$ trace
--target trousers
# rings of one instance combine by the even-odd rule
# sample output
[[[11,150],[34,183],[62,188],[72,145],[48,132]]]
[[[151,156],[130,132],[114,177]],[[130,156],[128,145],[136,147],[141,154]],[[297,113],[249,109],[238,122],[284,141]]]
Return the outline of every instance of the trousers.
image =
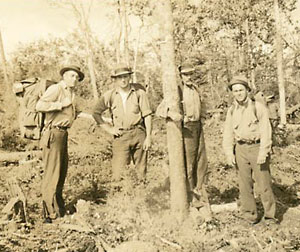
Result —
[[[191,191],[195,188],[201,189],[205,179],[207,173],[208,165],[204,136],[203,130],[201,122],[197,121],[198,122],[189,122],[184,124],[183,131],[184,149],[185,157],[185,161],[188,186],[189,191]]]
[[[264,217],[269,218],[275,218],[276,205],[274,196],[271,185],[271,178],[269,166],[270,162],[270,157],[268,157],[265,163],[261,165],[257,164],[257,160],[259,149],[259,143],[257,144],[236,144],[236,160],[238,171],[239,185],[241,205],[241,209],[245,216],[253,219],[257,219],[257,209],[253,190],[254,178],[258,189],[264,210]]]
[[[131,160],[135,166],[137,173],[139,179],[144,179],[146,175],[147,167],[147,151],[143,150],[143,144],[145,140],[146,134],[145,129],[141,127],[136,127],[129,130],[124,130],[121,136],[114,138],[112,146],[113,157],[112,158],[112,171],[113,179],[117,181],[121,179],[123,170],[129,165]]]
[[[42,156],[44,167],[44,174],[41,187],[43,206],[44,217],[54,219],[57,217],[62,217],[65,213],[65,203],[62,194],[65,181],[68,169],[68,134],[67,130],[53,128],[47,130],[45,134],[46,136],[41,146],[43,150]]]

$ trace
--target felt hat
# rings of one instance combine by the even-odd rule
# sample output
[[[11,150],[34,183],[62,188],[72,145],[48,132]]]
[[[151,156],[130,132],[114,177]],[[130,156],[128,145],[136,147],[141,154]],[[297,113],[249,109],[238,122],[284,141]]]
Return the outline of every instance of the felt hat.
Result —
[[[120,66],[116,68],[115,69],[112,75],[110,76],[113,78],[115,78],[126,75],[131,75],[133,73],[131,69],[132,68],[130,68],[126,66]]]
[[[184,63],[178,67],[178,69],[181,75],[182,74],[189,74],[194,72],[195,70],[195,69],[192,64],[188,63]]]
[[[84,73],[82,72],[81,71],[79,67],[74,65],[70,65],[70,66],[63,67],[60,71],[60,75],[63,76],[64,73],[71,70],[77,72],[78,76],[79,76],[79,80],[77,81],[82,81],[84,78]]]
[[[228,88],[231,92],[232,90],[232,86],[236,84],[240,84],[245,86],[248,91],[251,91],[251,89],[248,83],[248,81],[246,77],[242,75],[238,75],[240,76],[234,76],[231,81],[228,85]]]

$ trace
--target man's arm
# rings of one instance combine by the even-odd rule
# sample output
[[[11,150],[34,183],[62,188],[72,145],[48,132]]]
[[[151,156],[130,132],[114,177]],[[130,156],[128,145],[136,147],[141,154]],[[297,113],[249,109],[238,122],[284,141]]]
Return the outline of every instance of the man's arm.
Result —
[[[39,100],[36,105],[36,110],[40,112],[44,112],[57,111],[62,110],[63,106],[62,102],[58,101],[59,94],[59,90],[57,84],[49,87]]]
[[[148,151],[151,145],[151,141],[152,125],[152,117],[151,115],[147,115],[144,119],[146,130],[146,137],[143,145],[143,149],[147,151],[147,149]]]
[[[234,152],[234,139],[232,123],[231,107],[230,107],[227,112],[226,119],[224,124],[223,135],[223,140],[222,144],[227,160],[228,165],[234,165],[236,164]]]
[[[102,117],[103,112],[109,108],[109,104],[105,101],[110,98],[106,98],[106,95],[109,93],[105,93],[104,95],[100,97],[94,108],[92,115],[93,118],[100,127],[108,133],[115,136],[120,136],[122,135],[122,131],[119,129],[115,127],[109,122]]]

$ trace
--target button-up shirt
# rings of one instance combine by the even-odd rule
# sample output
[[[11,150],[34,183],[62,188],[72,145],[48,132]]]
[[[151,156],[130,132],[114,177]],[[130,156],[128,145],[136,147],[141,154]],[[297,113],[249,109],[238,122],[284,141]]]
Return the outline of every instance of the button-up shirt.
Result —
[[[76,113],[74,98],[74,93],[68,89],[64,81],[63,80],[58,83],[50,86],[45,92],[37,103],[36,110],[41,112],[45,112],[45,125],[48,126],[71,127],[72,124],[75,118],[75,111]],[[66,98],[70,99],[73,102],[70,106],[62,108],[62,101]]]
[[[148,99],[145,91],[141,89],[135,88],[132,84],[127,97],[126,98],[125,103],[123,103],[122,98],[120,94],[117,89],[112,89],[106,92],[101,96],[96,105],[94,109],[93,116],[97,123],[99,124],[103,123],[102,115],[105,110],[109,109],[112,117],[112,122],[115,127],[122,129],[128,129],[142,122],[142,118],[147,116],[152,113]]]
[[[230,157],[233,153],[235,142],[242,140],[247,142],[260,140],[259,157],[266,157],[270,153],[271,149],[272,141],[271,139],[272,131],[269,119],[268,111],[267,107],[259,102],[255,102],[248,98],[241,106],[235,101],[233,105],[228,110],[224,126],[223,139],[223,147],[226,155]]]
[[[201,103],[200,95],[198,90],[195,86],[191,85],[191,86],[184,85],[182,89],[182,99],[184,114],[184,122],[191,122],[200,121],[200,119],[203,113]]]

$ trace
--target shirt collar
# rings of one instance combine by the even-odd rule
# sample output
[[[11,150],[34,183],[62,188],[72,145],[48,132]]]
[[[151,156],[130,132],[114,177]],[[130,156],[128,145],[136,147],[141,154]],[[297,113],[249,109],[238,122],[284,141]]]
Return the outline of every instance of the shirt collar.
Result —
[[[234,99],[234,104],[236,108],[243,107],[248,107],[248,104],[252,102],[250,98],[248,96],[245,101],[241,104],[239,103],[235,100]]]

